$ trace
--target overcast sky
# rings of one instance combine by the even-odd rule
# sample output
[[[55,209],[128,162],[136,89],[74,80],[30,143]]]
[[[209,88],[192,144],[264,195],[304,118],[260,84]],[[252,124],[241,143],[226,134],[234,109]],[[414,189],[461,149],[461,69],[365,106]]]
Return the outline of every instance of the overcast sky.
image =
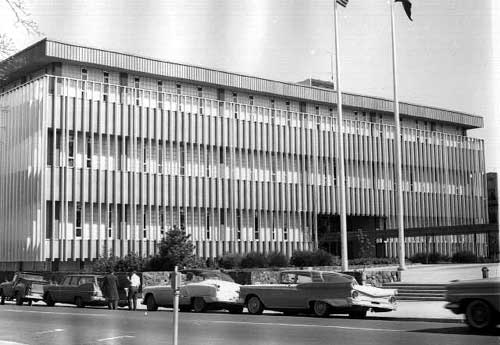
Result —
[[[274,79],[295,82],[309,77],[330,79],[333,38],[333,0],[164,0],[160,1],[116,0],[73,1],[69,0],[26,0],[27,7],[47,37],[84,45],[127,52],[171,61],[198,65]],[[409,102],[467,112],[484,116],[486,129],[470,131],[470,136],[485,138],[487,171],[500,171],[500,105],[493,95],[500,95],[500,42],[500,23],[492,21],[494,17],[500,17],[500,0],[413,0],[413,22],[409,21],[401,8],[397,8],[397,33],[400,100]],[[392,80],[389,0],[351,0],[346,8],[341,8],[340,21],[342,79],[343,89],[350,92],[392,98]],[[0,32],[10,32],[20,49],[40,38],[26,36],[22,29],[14,26],[15,18],[8,16],[9,10],[2,1],[0,8]]]

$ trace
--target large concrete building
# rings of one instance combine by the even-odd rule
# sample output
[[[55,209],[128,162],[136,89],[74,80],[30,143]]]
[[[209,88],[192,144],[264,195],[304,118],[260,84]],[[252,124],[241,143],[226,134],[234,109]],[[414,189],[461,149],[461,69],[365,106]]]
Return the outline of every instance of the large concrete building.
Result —
[[[289,255],[295,250],[312,248],[316,244],[339,255],[339,221],[338,215],[336,94],[323,82],[287,83],[75,45],[45,39],[0,63],[0,105],[2,109],[0,145],[0,262],[91,259],[110,253],[122,256],[130,251],[146,255],[155,253],[155,245],[172,226],[177,225],[190,234],[199,256],[214,257],[227,252],[281,251]],[[467,130],[482,127],[484,121],[479,116],[401,102],[403,181],[407,256],[426,249],[432,241],[433,249],[450,254],[472,241],[479,254],[487,255],[487,234],[461,231],[464,226],[487,223],[486,182],[483,141],[467,136]],[[396,256],[397,235],[393,234],[396,224],[393,107],[391,100],[346,93],[343,97],[347,208],[350,254],[355,255],[358,237],[363,234],[372,239],[378,256]]]

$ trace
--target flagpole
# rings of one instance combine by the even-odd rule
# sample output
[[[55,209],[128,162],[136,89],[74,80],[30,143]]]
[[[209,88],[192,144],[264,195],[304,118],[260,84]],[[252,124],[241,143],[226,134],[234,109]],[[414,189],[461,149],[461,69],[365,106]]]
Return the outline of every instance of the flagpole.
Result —
[[[339,166],[338,173],[338,181],[340,201],[339,213],[340,215],[340,227],[341,249],[341,267],[342,271],[348,271],[348,255],[347,240],[346,211],[345,188],[344,154],[343,135],[342,97],[340,79],[340,54],[338,34],[338,20],[337,9],[338,3],[334,0],[334,15],[335,37],[335,55],[337,91],[337,106],[338,110],[337,127],[337,141]]]
[[[396,132],[395,137],[396,155],[395,160],[397,176],[396,190],[397,208],[396,216],[398,227],[398,244],[399,270],[405,270],[405,249],[403,207],[402,175],[401,160],[401,142],[400,125],[399,106],[397,82],[397,72],[396,49],[395,17],[394,10],[395,1],[390,0],[391,12],[392,45],[393,78],[394,96],[394,108],[395,128]]]

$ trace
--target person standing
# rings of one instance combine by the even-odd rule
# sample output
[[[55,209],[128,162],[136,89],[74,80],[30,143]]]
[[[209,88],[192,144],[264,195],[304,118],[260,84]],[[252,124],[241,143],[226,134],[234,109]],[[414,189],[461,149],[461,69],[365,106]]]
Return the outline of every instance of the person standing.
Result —
[[[129,282],[128,299],[129,310],[133,310],[135,311],[137,307],[137,296],[141,282],[140,278],[137,274],[135,270],[133,270],[128,278]]]
[[[118,298],[119,300],[118,287],[118,279],[114,274],[113,270],[108,270],[108,273],[105,275],[103,283],[103,293],[108,305],[108,309],[112,309],[115,310],[117,306]]]

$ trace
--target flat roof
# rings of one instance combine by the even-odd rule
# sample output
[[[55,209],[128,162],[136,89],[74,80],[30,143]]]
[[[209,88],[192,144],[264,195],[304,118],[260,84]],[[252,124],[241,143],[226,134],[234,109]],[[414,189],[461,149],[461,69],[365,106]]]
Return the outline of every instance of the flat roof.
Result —
[[[288,82],[277,81],[268,79],[196,66],[170,62],[136,55],[88,47],[51,40],[46,38],[0,62],[0,88],[23,74],[36,69],[52,62],[68,62],[76,64],[107,68],[170,79],[180,80],[202,84],[241,90],[325,104],[337,103],[337,96],[334,90]],[[477,115],[434,107],[419,105],[400,101],[400,112],[401,116],[407,116],[459,125],[468,129],[479,128],[483,127],[483,118]],[[370,109],[381,112],[393,112],[393,101],[389,99],[342,92],[342,106],[366,109]]]

